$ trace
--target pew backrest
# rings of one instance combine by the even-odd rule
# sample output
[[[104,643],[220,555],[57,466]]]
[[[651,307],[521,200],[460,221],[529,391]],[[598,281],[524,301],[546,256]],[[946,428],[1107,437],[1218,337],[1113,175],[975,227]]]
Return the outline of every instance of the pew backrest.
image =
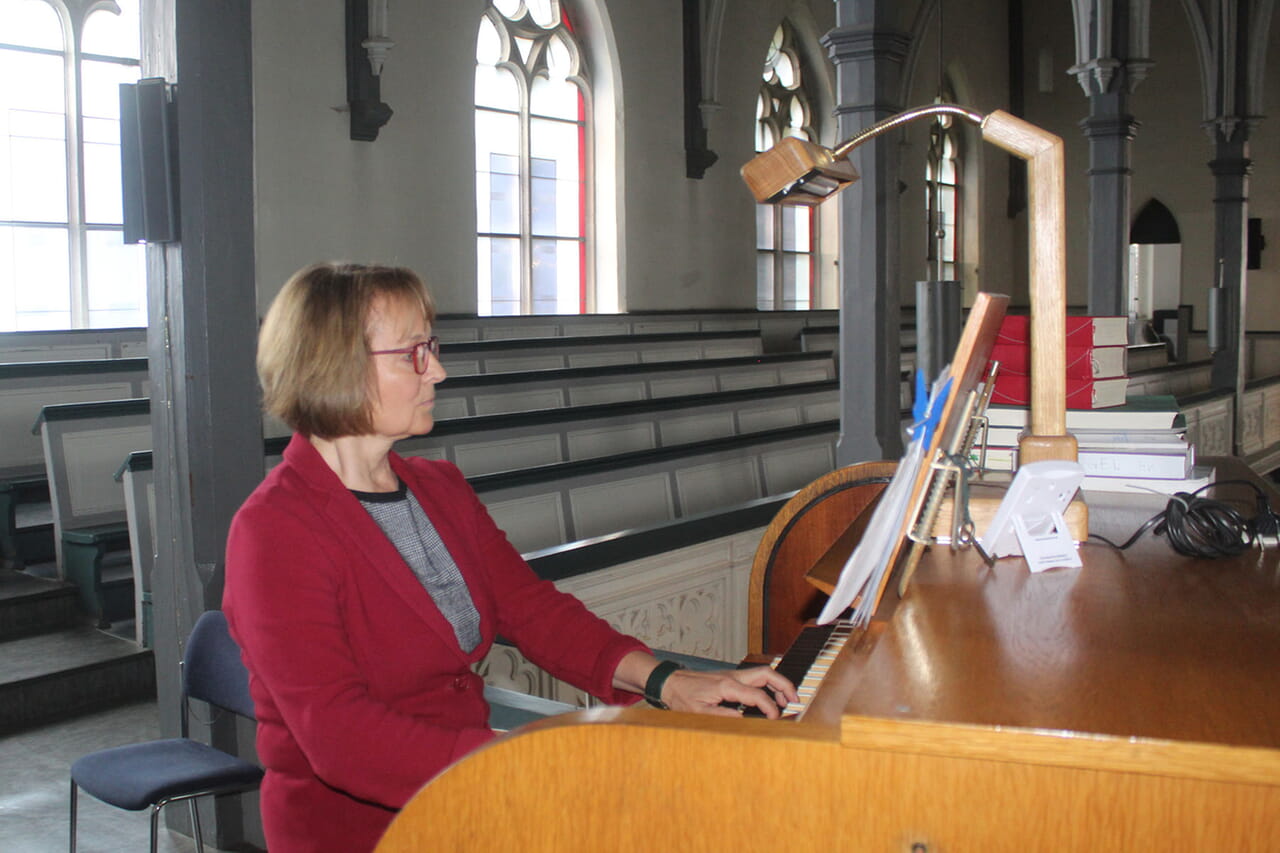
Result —
[[[531,338],[449,343],[441,347],[441,362],[450,375],[459,376],[486,373],[543,370],[623,364],[633,364],[760,355],[764,351],[759,330],[708,332]]]
[[[146,327],[129,328],[20,331],[0,333],[0,363],[43,361],[89,360],[146,357]]]
[[[451,377],[437,388],[435,410],[438,419],[528,411],[533,410],[643,400],[831,380],[836,378],[831,354],[818,352],[749,356],[735,358],[604,366]]]
[[[793,351],[799,330],[807,325],[835,325],[838,321],[838,309],[811,309],[803,311],[767,311],[745,310],[649,312],[620,314],[536,315],[513,317],[483,317],[459,315],[443,315],[437,318],[435,331],[445,343],[540,337],[560,337],[759,330],[766,352]]]
[[[148,399],[143,398],[47,406],[42,409],[34,428],[39,433],[43,446],[53,519],[55,547],[60,571],[64,565],[64,533],[69,530],[109,524],[124,523],[127,519],[124,494],[114,475],[122,459],[132,451],[148,447],[151,443],[150,408]]]
[[[441,420],[429,435],[398,441],[397,451],[404,454],[453,461],[466,476],[588,459],[836,419],[840,416],[838,383],[831,381],[690,396]]]
[[[147,361],[144,357],[85,361],[38,362],[0,365],[0,479],[45,474],[44,450],[38,432],[33,433],[32,428],[45,405],[145,397],[149,394]]]
[[[1136,370],[1129,369],[1128,396],[1160,395],[1172,395],[1180,398],[1211,390],[1212,361],[1200,361],[1186,364],[1173,364]]]
[[[469,478],[493,517],[519,551],[528,552],[653,524],[659,524],[794,490],[834,467],[838,422],[830,421],[598,459]]]

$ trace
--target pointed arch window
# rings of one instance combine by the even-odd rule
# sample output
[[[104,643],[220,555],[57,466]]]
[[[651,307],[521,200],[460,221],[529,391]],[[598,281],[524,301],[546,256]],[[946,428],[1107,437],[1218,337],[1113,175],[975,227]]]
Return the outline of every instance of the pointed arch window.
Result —
[[[934,280],[947,281],[959,280],[959,246],[959,218],[961,186],[957,141],[958,130],[949,116],[941,116],[930,125],[929,149],[926,161],[925,189],[926,193],[925,203],[929,226],[926,252],[929,274]],[[947,102],[954,102],[953,96]]]
[[[758,205],[756,211],[757,271],[757,307],[761,310],[804,310],[812,306],[816,233],[813,209],[804,206]],[[816,142],[812,126],[811,101],[805,90],[803,67],[791,28],[785,22],[777,28],[769,45],[763,68],[763,81],[757,98],[755,147],[758,152],[767,150],[787,135]]]
[[[140,37],[139,0],[7,0],[0,5],[0,78],[10,84],[0,87],[0,331],[146,326],[146,281],[142,246],[123,244],[118,85],[139,79]]]
[[[583,55],[563,8],[557,0],[489,0],[481,19],[476,52],[475,108],[478,284],[478,314],[487,315],[582,313],[588,310],[591,265],[587,224],[589,191],[588,82]]]

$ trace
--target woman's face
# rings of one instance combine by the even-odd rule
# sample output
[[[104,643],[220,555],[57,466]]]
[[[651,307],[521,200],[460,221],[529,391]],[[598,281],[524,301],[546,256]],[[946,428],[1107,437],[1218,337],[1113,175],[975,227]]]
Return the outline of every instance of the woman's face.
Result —
[[[395,439],[428,433],[434,425],[433,410],[436,385],[446,378],[446,372],[436,358],[431,357],[425,373],[419,374],[415,371],[412,352],[372,355],[374,375],[373,396],[371,403],[372,427],[375,434]],[[369,330],[370,351],[408,349],[428,338],[431,331],[420,311],[404,302],[384,298],[377,299],[371,307]]]

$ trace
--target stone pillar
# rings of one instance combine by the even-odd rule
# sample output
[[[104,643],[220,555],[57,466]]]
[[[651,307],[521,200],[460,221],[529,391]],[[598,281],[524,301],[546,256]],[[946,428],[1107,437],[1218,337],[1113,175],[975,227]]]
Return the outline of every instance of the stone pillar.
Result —
[[[900,386],[900,300],[897,265],[899,236],[898,135],[890,133],[872,140],[856,149],[850,158],[861,179],[841,194],[841,231],[839,276],[841,289],[840,333],[841,435],[836,453],[839,466],[861,461],[902,457]],[[871,3],[837,0],[837,28],[823,38],[836,68],[839,139],[846,139],[879,120],[899,112],[902,107],[895,102],[910,41],[906,33],[881,25],[882,14]]]
[[[1090,161],[1089,178],[1088,311],[1095,315],[1123,315],[1128,313],[1128,251],[1130,223],[1131,146],[1138,123],[1127,111],[1127,92],[1120,90],[1090,96],[1090,116],[1079,124],[1089,142]]]
[[[263,475],[264,455],[255,366],[257,323],[254,253],[252,62],[250,0],[198,4],[173,0],[145,0],[142,17],[147,23],[143,74],[164,77],[176,86],[180,243],[148,246],[148,348],[155,486],[156,559],[152,587],[158,704],[163,735],[178,735],[181,686],[179,665],[190,630],[201,611],[221,607],[225,543],[231,517]],[[252,795],[201,803],[204,838],[219,849],[246,849],[259,834],[256,801]],[[237,727],[224,715],[210,723],[193,714],[190,734],[230,752],[253,756],[253,725]],[[166,821],[186,832],[187,809],[166,809]]]
[[[1089,142],[1090,160],[1089,177],[1088,312],[1097,315],[1128,314],[1128,253],[1130,222],[1131,144],[1139,124],[1129,112],[1128,98],[1151,68],[1148,48],[1150,30],[1148,0],[1072,0],[1076,25],[1076,62],[1070,70],[1089,99],[1089,116],[1079,124]]]
[[[1216,277],[1221,262],[1222,285],[1226,300],[1223,313],[1225,349],[1213,354],[1211,377],[1213,387],[1234,389],[1239,397],[1246,379],[1245,346],[1246,272],[1248,199],[1248,180],[1251,164],[1248,154],[1248,124],[1244,122],[1219,122],[1211,125],[1216,155],[1208,164],[1214,176],[1214,272]],[[1237,416],[1236,445],[1237,453],[1240,420]],[[1237,400],[1237,412],[1242,411]]]

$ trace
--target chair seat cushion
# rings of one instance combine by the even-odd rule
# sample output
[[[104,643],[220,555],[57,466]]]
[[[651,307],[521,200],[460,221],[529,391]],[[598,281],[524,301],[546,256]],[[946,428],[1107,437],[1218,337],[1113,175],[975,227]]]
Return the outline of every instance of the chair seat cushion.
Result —
[[[79,758],[71,766],[71,777],[78,786],[96,798],[113,806],[129,810],[140,810],[172,797],[254,786],[261,781],[263,772],[260,767],[197,741],[183,738],[173,738],[128,745],[94,752]]]

